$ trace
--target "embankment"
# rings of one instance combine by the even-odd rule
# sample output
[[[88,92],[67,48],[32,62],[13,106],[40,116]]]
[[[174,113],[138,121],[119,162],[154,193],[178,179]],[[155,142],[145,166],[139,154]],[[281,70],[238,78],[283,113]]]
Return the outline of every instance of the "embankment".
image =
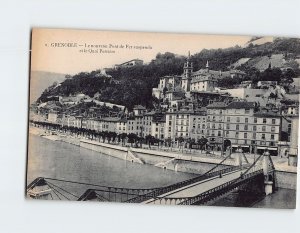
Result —
[[[181,154],[181,155],[169,152],[150,150],[138,148],[121,147],[121,146],[103,143],[87,140],[80,140],[80,146],[98,152],[121,159],[133,162],[152,165],[166,169],[172,170],[180,172],[184,172],[196,174],[202,174],[209,170],[221,162],[222,158],[205,158],[197,156]],[[296,190],[297,178],[297,172],[286,171],[282,170],[276,170],[277,184],[279,188],[285,188],[292,189]],[[223,168],[234,165],[238,165],[236,159],[230,159],[229,161],[225,161]]]

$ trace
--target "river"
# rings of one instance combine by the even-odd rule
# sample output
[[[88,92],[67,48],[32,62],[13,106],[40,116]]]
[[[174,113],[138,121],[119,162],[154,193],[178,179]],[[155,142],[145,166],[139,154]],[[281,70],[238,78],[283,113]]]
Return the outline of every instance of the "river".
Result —
[[[27,181],[28,184],[36,178],[41,177],[53,178],[94,184],[108,186],[128,188],[148,188],[159,187],[176,183],[196,176],[188,173],[176,172],[155,167],[150,165],[134,163],[109,156],[74,145],[59,141],[52,141],[35,135],[29,134],[29,146],[30,144],[28,156]],[[86,187],[78,186],[83,192]]]
[[[108,186],[130,188],[149,188],[165,186],[197,176],[192,174],[167,170],[144,164],[133,163],[106,155],[74,145],[59,141],[52,141],[35,135],[29,134],[29,138],[30,146],[28,155],[27,182],[28,184],[38,177],[44,177],[74,181],[94,184]],[[287,189],[279,189],[276,193],[266,197],[252,197],[244,198],[248,196],[238,192],[232,192],[209,204],[215,206],[231,206],[246,207],[251,206],[261,208],[265,207],[270,208],[294,208],[296,201],[296,191]],[[80,196],[86,189],[92,187],[85,185],[72,185],[64,183],[63,185],[68,187],[72,192]],[[55,184],[62,185],[60,182]]]

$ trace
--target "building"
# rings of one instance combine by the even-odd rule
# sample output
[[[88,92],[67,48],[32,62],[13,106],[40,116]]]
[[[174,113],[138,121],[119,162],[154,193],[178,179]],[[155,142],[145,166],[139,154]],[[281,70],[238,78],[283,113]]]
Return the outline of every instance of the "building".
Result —
[[[127,68],[140,65],[143,65],[143,60],[139,59],[132,59],[132,60],[124,62],[125,63],[117,64],[116,63],[115,68]]]
[[[203,137],[206,138],[206,131],[207,123],[206,125],[207,115],[207,110],[206,108],[202,108],[198,110],[196,110],[190,114],[190,138],[195,140],[196,141],[197,141]]]
[[[228,140],[234,152],[240,146],[244,152],[255,153],[263,153],[267,148],[272,155],[278,155],[278,142],[281,139],[280,134],[282,125],[281,116],[279,113],[266,109],[262,109],[256,112],[256,104],[252,102],[233,102],[227,105],[221,102],[216,102],[207,106],[207,134],[210,145],[218,150],[221,150],[225,140]]]
[[[202,75],[202,77],[198,77],[193,79],[191,82],[191,90],[200,91],[211,92],[215,90],[217,80],[214,78],[210,78],[210,76],[208,75]]]
[[[146,137],[148,135],[152,135],[152,125],[153,117],[155,114],[155,112],[153,111],[151,112],[144,113],[143,118],[143,137]]]
[[[151,127],[151,135],[158,139],[163,140],[165,139],[165,128],[166,118],[165,114],[159,113],[158,113],[154,115],[153,116]]]
[[[223,71],[218,71],[210,70],[208,60],[205,69],[201,69],[197,71],[193,72],[193,64],[191,60],[190,53],[189,53],[186,61],[183,67],[183,74],[180,76],[165,76],[160,78],[160,82],[157,88],[153,88],[152,93],[155,97],[159,99],[163,97],[166,98],[165,93],[168,94],[167,97],[169,100],[172,99],[174,90],[178,87],[181,87],[181,90],[186,93],[185,97],[190,97],[190,91],[201,92],[214,92],[215,90],[218,79],[226,77],[241,77],[245,75],[245,73],[241,71],[235,70],[226,71],[222,72]]]
[[[251,139],[255,138],[251,133],[254,129],[255,121],[253,120],[253,116],[255,109],[255,103],[251,102],[232,102],[226,106],[224,113],[224,139],[230,141],[231,146],[234,152],[240,146],[244,152],[251,152],[253,148],[250,148],[251,144]]]
[[[233,97],[240,99],[245,100],[249,102],[254,102],[259,103],[260,106],[266,106],[268,103],[268,98],[264,96],[268,93],[268,90],[266,89],[259,89],[241,88],[232,88],[234,89],[230,89],[220,90],[220,93],[227,93],[231,95]]]
[[[216,148],[217,150],[221,150],[222,148],[223,143],[224,139],[224,127],[225,115],[226,103],[222,102],[214,102],[206,107],[207,109],[207,133],[206,133],[209,145],[212,148]]]
[[[268,110],[261,110],[261,111],[254,113],[253,120],[255,124],[256,128],[253,128],[253,134],[251,144],[255,146],[256,146],[257,152],[258,153],[263,153],[265,149],[268,149],[271,155],[278,155],[278,143],[281,139],[280,132],[281,134],[282,122],[282,116],[278,113],[273,112]],[[255,150],[251,151],[255,153]]]

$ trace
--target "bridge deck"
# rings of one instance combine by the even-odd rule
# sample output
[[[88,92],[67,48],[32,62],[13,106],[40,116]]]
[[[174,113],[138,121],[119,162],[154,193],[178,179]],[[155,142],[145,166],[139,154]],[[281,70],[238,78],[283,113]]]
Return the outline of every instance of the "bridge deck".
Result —
[[[162,195],[158,196],[158,199],[162,199],[161,201],[164,203],[163,198],[180,198],[193,197],[205,192],[209,190],[233,180],[240,177],[241,173],[246,171],[248,169],[244,169],[238,170],[236,171],[223,174],[222,179],[218,176],[213,177],[203,181],[197,182],[193,184],[178,189]],[[150,199],[144,202],[146,204],[158,204],[158,202],[155,202],[155,199]]]

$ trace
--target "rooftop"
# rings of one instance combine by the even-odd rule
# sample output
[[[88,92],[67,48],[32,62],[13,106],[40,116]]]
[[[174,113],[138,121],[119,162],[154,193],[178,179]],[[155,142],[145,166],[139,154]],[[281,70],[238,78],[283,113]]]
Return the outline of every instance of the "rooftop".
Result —
[[[121,118],[119,117],[107,117],[100,119],[101,121],[112,122],[120,122],[121,120]]]
[[[235,101],[237,102],[232,102],[229,104],[228,104],[226,108],[229,109],[248,109],[253,108],[255,107],[255,103],[253,102]]]
[[[207,109],[216,108],[223,109],[221,108],[226,108],[227,105],[223,102],[212,102],[214,103],[210,104],[206,107]]]
[[[257,117],[281,117],[280,113],[279,112],[267,111],[269,112],[262,111],[261,111],[254,113],[254,116]]]
[[[146,108],[144,106],[140,105],[136,105],[132,108],[135,110],[146,110]]]

